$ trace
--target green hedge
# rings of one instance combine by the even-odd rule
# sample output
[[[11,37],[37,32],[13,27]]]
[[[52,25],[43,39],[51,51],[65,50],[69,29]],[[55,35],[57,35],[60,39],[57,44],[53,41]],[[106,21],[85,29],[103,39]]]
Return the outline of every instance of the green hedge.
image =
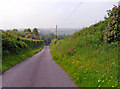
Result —
[[[22,38],[22,37],[12,34],[11,33],[2,31],[2,43],[3,53],[3,57],[9,55],[14,54],[18,54],[23,50],[30,48],[34,48],[39,47],[43,45],[44,45],[44,41],[40,40]]]
[[[119,61],[118,57],[120,52],[119,47],[120,49],[120,36],[118,36],[120,33],[120,28],[117,28],[117,30],[113,24],[112,26],[112,30],[110,29],[109,24],[113,22],[114,21],[108,20],[112,17],[110,16],[109,18],[104,21],[100,21],[100,22],[94,25],[89,26],[91,27],[84,28],[78,32],[74,33],[72,36],[65,38],[62,40],[53,40],[50,45],[50,49],[52,56],[53,60],[61,66],[70,76],[73,81],[80,87],[116,87],[120,88],[120,81],[119,83],[120,76],[119,69],[120,71]],[[115,15],[117,15],[119,11],[120,14],[120,7],[116,7],[112,9],[118,10]],[[120,27],[120,19],[116,19],[119,21],[114,22]],[[117,34],[110,34],[110,37],[109,34],[113,32],[111,31],[117,32]],[[107,39],[104,39],[106,37],[107,35]],[[110,39],[109,41],[108,39],[109,37]],[[105,32],[108,31],[108,33]]]

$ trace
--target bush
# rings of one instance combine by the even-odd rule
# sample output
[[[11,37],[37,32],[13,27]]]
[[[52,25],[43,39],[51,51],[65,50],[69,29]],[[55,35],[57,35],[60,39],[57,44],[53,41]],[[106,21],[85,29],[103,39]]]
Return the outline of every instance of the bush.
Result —
[[[11,33],[2,31],[2,43],[3,53],[3,57],[9,54],[19,54],[22,50],[27,49],[30,47],[33,48],[39,47],[43,45],[44,45],[44,41],[40,40],[30,39],[23,38],[19,36],[15,35]]]

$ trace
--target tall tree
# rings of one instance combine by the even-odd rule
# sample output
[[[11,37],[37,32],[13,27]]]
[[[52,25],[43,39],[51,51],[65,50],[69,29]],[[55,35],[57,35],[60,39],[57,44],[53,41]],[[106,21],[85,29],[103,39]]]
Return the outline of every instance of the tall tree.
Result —
[[[37,28],[34,28],[32,33],[36,35],[37,37],[38,40],[39,38],[39,34]]]
[[[25,29],[24,28],[24,32],[30,32],[31,34],[31,29],[29,28]]]
[[[19,31],[17,29],[13,29],[13,31]]]
[[[38,32],[37,28],[34,28],[33,31],[34,34],[38,36]]]
[[[29,28],[26,30],[31,33],[31,29]]]

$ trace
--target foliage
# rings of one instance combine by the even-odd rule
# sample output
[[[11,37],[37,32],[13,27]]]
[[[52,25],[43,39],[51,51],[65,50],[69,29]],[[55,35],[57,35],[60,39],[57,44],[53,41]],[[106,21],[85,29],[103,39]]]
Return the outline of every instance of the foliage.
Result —
[[[43,41],[47,44],[45,45],[49,45],[50,44],[52,40],[56,38],[56,35],[52,33],[45,35],[40,33],[39,36],[40,36],[40,40],[45,40]],[[69,36],[70,35],[64,35],[66,34],[62,35],[58,35],[58,40],[62,39]]]
[[[21,53],[16,55],[12,55],[12,54],[5,57],[3,57],[4,62],[3,60],[2,64],[2,73],[9,69],[10,68],[23,61],[32,56],[38,52],[42,50],[41,49],[44,47],[40,46],[42,47],[32,48],[26,49],[21,51]]]
[[[119,38],[116,38],[109,43],[105,43],[104,40],[106,28],[107,25],[113,21],[111,21],[107,20],[111,17],[108,17],[105,21],[101,21],[94,25],[92,25],[89,27],[84,28],[78,32],[74,33],[72,36],[64,38],[63,40],[53,40],[50,45],[50,50],[54,61],[60,65],[70,76],[75,83],[80,87],[118,87],[118,77],[119,79],[118,70],[118,55],[119,50],[118,48],[120,45],[118,40],[115,40]],[[117,31],[117,34],[120,34],[120,31],[115,30]],[[115,27],[116,26],[113,26],[113,30]],[[118,22],[115,23],[119,24]]]
[[[32,32],[30,28],[26,28],[26,29],[23,30],[25,31],[19,31],[16,29],[11,30],[7,30],[7,32],[11,33],[9,34],[14,34],[24,38],[35,39],[39,40],[43,40],[47,46],[48,45],[49,45],[54,38],[55,40],[55,34],[51,33],[47,34],[43,34],[42,32],[38,32],[37,28],[34,28]],[[58,40],[63,39],[65,37],[71,36],[69,35],[64,34],[62,35],[58,35]],[[38,33],[38,34],[37,35],[37,33]]]
[[[3,48],[2,57],[2,67],[3,65],[2,69],[2,73],[3,72],[8,69],[24,60],[28,58],[37,52],[38,52],[42,49],[44,45],[44,41],[42,40],[29,39],[23,38],[10,32],[6,32],[2,31],[2,50]]]
[[[44,45],[44,41],[40,40],[29,39],[23,38],[19,36],[15,35],[11,33],[2,31],[2,43],[3,53],[3,57],[8,55],[9,54],[13,53],[14,54],[19,54],[21,51],[30,47],[32,48],[35,47],[41,47],[39,46]]]
[[[35,27],[33,30],[33,33],[30,28],[26,28],[26,29],[23,30],[25,31],[18,31],[17,29],[9,30],[6,31],[12,34],[15,34],[22,37],[27,38],[35,39],[39,40],[39,36],[38,31]]]
[[[18,31],[17,29],[16,30],[13,29],[13,30],[7,30],[6,32],[9,32],[10,34],[15,34],[24,38],[27,34],[32,34],[29,32],[25,30],[24,31]],[[17,31],[16,30],[17,30]]]
[[[38,35],[38,31],[37,28],[34,28],[33,31],[34,34]]]
[[[37,37],[38,40],[39,38],[39,34],[37,28],[34,28],[32,33],[36,35]],[[34,35],[34,37],[35,37],[35,36]]]
[[[120,5],[119,7],[115,6],[111,9],[113,10],[108,10],[108,17],[109,15],[108,22],[107,27],[106,27],[104,35],[105,42],[111,43],[112,42],[116,41],[120,41],[120,32],[119,34],[120,30]]]
[[[31,29],[30,28],[26,29],[29,30],[27,31],[31,33]]]
[[[28,32],[31,33],[31,29],[30,28],[26,28],[25,30],[24,28],[24,32]]]
[[[19,31],[17,29],[13,29],[13,31]]]

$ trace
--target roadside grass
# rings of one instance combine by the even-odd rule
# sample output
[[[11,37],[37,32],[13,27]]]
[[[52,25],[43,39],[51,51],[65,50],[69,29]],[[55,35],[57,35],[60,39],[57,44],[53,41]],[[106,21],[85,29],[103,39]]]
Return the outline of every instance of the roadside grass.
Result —
[[[54,44],[53,41],[50,46],[50,50],[54,61],[58,64],[68,73],[71,78],[77,85],[77,86],[82,87],[117,87],[118,85],[118,49],[116,48],[117,49],[110,48],[106,45],[105,44],[100,46],[99,47],[95,45],[83,46],[83,45],[79,47],[78,45],[76,48],[75,44],[79,44],[79,40],[74,40],[76,41],[67,38],[66,39],[58,41],[56,42],[58,43]],[[68,48],[69,50],[71,47],[71,51],[67,52]],[[74,52],[75,48],[77,50]],[[73,43],[74,41],[74,45]]]
[[[8,55],[1,59],[3,60],[2,63],[2,73],[9,69],[17,64],[18,64],[23,61],[37,53],[41,51],[43,47],[42,45],[41,47],[33,48],[26,49],[22,51],[18,54],[14,54],[12,53]]]
[[[106,87],[104,88],[112,87],[110,88],[115,87],[120,88],[120,73],[119,56],[118,58],[120,51],[120,19],[117,18],[120,17],[120,7],[114,6],[112,10],[113,11],[108,12],[108,18],[107,18],[103,21],[101,21],[89,27],[84,28],[79,31],[74,33],[74,34],[69,37],[65,38],[62,40],[58,40],[56,39],[51,42],[50,46],[50,50],[53,60],[63,68],[64,71],[68,73],[71,78],[76,84],[77,86],[82,87],[89,87],[87,88],[93,87],[97,88],[98,87]],[[113,17],[115,18],[113,21]]]
[[[119,72],[119,68],[120,68],[118,64],[119,59],[119,55],[120,49],[119,51],[120,44],[120,40],[118,34],[120,34],[120,29],[115,27],[114,24],[112,30],[110,26],[110,30],[109,28],[109,24],[111,24],[110,19],[113,17],[107,17],[109,18],[104,21],[101,21],[95,24],[88,27],[82,29],[78,32],[74,33],[72,36],[65,38],[62,40],[53,40],[50,45],[50,51],[52,55],[53,60],[58,64],[68,73],[71,78],[76,84],[77,86],[82,87],[119,87],[120,83],[118,79],[120,78]],[[112,34],[113,31],[114,33],[116,28],[117,29],[116,34]],[[116,24],[119,24],[118,21],[116,21]]]

